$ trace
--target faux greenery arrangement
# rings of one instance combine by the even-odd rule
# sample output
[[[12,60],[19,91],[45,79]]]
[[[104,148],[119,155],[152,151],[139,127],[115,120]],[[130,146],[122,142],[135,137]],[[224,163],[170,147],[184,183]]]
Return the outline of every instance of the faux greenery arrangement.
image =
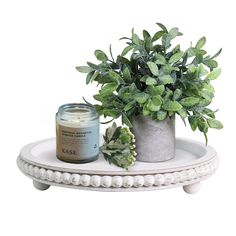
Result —
[[[102,50],[96,50],[95,55],[99,63],[95,64],[87,61],[87,66],[80,66],[76,67],[78,71],[87,74],[86,80],[86,84],[96,81],[101,87],[98,94],[94,95],[94,98],[101,103],[95,105],[96,109],[100,115],[104,115],[104,117],[112,117],[112,120],[121,117],[123,123],[132,128],[132,116],[141,114],[148,116],[157,121],[161,121],[176,114],[180,116],[184,122],[187,118],[193,131],[197,129],[204,134],[207,144],[207,136],[208,128],[212,128],[221,129],[223,126],[220,121],[215,119],[215,112],[207,107],[211,104],[214,94],[214,88],[210,83],[220,75],[221,71],[215,58],[221,53],[221,49],[213,56],[208,55],[203,48],[206,42],[206,37],[200,38],[195,45],[184,50],[178,45],[172,46],[172,40],[182,34],[177,27],[168,30],[162,23],[156,23],[161,28],[152,37],[148,31],[144,30],[142,38],[137,35],[133,29],[131,37],[124,37],[120,40],[126,40],[127,45],[120,54],[114,59],[110,45],[110,59]]]
[[[104,141],[104,143],[100,150],[103,154],[105,159],[111,164],[112,163],[120,167],[127,169],[134,164],[135,160],[136,160],[135,156],[137,155],[135,151],[135,146],[134,142],[135,142],[134,136],[130,131],[128,127],[117,127],[116,123],[114,122],[111,127],[107,128],[104,137],[103,135]]]

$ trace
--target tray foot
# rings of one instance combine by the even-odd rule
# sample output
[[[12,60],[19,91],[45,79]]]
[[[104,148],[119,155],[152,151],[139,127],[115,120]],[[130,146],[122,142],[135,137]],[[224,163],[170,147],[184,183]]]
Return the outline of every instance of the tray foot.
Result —
[[[33,180],[33,184],[36,189],[43,191],[44,190],[46,190],[51,186],[37,181]]]
[[[194,194],[198,192],[200,190],[201,186],[201,182],[196,182],[198,183],[195,183],[188,185],[183,186],[183,190],[187,193],[190,194]]]

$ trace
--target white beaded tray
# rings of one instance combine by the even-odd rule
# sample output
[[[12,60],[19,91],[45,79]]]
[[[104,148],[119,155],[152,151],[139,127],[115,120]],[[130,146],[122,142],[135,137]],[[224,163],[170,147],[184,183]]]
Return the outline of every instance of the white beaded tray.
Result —
[[[84,164],[73,164],[64,162],[57,159],[55,153],[55,149],[56,145],[55,138],[40,141],[29,144],[23,147],[18,157],[17,162],[19,169],[27,176],[32,179],[35,187],[40,190],[46,190],[51,185],[89,190],[108,191],[127,191],[152,190],[182,186],[186,193],[196,193],[200,188],[200,181],[210,177],[217,169],[219,161],[215,150],[210,146],[205,146],[205,144],[185,139],[176,139],[176,155],[174,159],[165,162],[151,163],[140,162],[136,161],[134,166],[127,171],[106,162],[101,153],[97,161]]]

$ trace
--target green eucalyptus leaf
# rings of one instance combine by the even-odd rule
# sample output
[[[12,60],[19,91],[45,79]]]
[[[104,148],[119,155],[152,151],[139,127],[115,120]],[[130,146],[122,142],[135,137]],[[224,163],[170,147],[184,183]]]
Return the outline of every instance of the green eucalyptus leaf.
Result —
[[[148,31],[144,30],[143,31],[143,37],[146,41],[146,39],[151,37]]]
[[[165,65],[163,65],[160,70],[160,74],[161,76],[166,75],[170,75],[174,69],[175,68],[171,66],[173,65],[167,64]]]
[[[197,69],[199,76],[199,77],[204,76],[208,74],[208,72],[201,63],[200,65]]]
[[[101,75],[101,74],[97,76],[95,80],[96,81],[100,84],[103,84],[101,85],[108,83],[112,82],[110,81],[115,81],[113,80],[106,74]]]
[[[188,60],[188,54],[186,51],[183,56],[182,66],[185,66],[187,64]]]
[[[166,34],[163,34],[162,39],[162,44],[166,51],[171,45],[171,42],[170,44],[171,39],[168,33],[164,33]]]
[[[132,101],[128,103],[127,103],[124,108],[125,113],[126,112],[133,108],[135,104],[136,101]]]
[[[157,80],[154,78],[148,77],[146,80],[146,84],[149,85],[156,85],[157,84]]]
[[[133,49],[133,46],[132,45],[128,45],[130,46],[125,47],[122,52],[121,55],[122,57],[126,55],[127,53]]]
[[[165,100],[172,99],[173,97],[173,91],[169,89],[167,89],[164,97]]]
[[[98,77],[99,73],[99,71],[95,71],[97,72],[93,73],[92,77],[90,78],[90,82],[92,82]],[[86,81],[87,83],[87,79],[86,77]]]
[[[156,54],[155,57],[155,64],[161,65],[165,65],[167,63],[165,57],[164,56],[160,54]]]
[[[149,38],[145,39],[145,48],[147,52],[150,52],[152,50],[153,44],[150,36]]]
[[[196,72],[197,68],[194,64],[189,64],[188,67],[187,71],[188,73],[192,73]]]
[[[115,97],[113,93],[113,96],[111,100],[112,100],[111,104],[109,105],[113,104],[112,105],[114,109],[123,110],[125,105],[124,105],[123,101],[121,101],[117,99],[115,98],[117,98],[115,94]]]
[[[124,80],[128,82],[132,82],[132,78],[130,72],[130,71],[127,67],[123,70],[123,74]]]
[[[195,48],[200,49],[205,45],[206,41],[206,37],[203,37],[199,39],[195,47]]]
[[[161,23],[155,23],[166,33],[168,33],[168,31],[166,27]]]
[[[208,125],[204,118],[202,117],[200,117],[199,119],[198,117],[197,124],[199,131],[206,133],[207,133],[208,129]]]
[[[147,93],[148,93],[153,96],[157,95],[161,95],[163,94],[165,90],[165,86],[163,85],[153,86],[155,85],[149,85],[149,87],[148,85],[146,89]]]
[[[149,61],[148,63],[147,61],[147,64],[151,72],[154,76],[158,76],[159,75],[159,71],[157,65],[153,62]]]
[[[201,54],[197,54],[193,61],[191,62],[196,66],[198,66],[199,63],[200,65],[203,61],[203,56]]]
[[[134,95],[134,97],[135,101],[136,101],[140,104],[142,104],[146,102],[149,97],[149,95],[147,93],[143,92],[139,93],[138,93]]]
[[[153,99],[149,99],[149,100],[147,104],[147,108],[151,111],[156,111],[160,110],[161,100],[159,105],[156,105],[156,103],[154,103]],[[156,100],[155,100],[156,102],[158,101]]]
[[[177,53],[176,53],[170,57],[169,61],[167,61],[171,64],[173,64],[177,62],[183,57],[184,53],[185,52],[179,52]]]
[[[160,111],[157,111],[156,115],[156,119],[160,121],[164,120],[165,118],[166,120],[167,115],[167,111],[163,110],[158,110]]]
[[[129,91],[133,93],[133,94],[136,93],[140,92],[140,91],[137,87],[135,83],[131,83],[133,84],[129,85]]]
[[[208,108],[204,108],[202,112],[202,114],[209,116],[207,117],[215,118],[215,112]]]
[[[117,128],[117,126],[115,122],[114,122],[111,127],[108,127],[105,132],[105,140],[109,141],[107,142],[111,141],[114,134]]]
[[[163,100],[161,96],[159,95],[155,95],[157,96],[153,96],[151,99],[152,103],[157,106],[160,106],[162,104]]]
[[[205,60],[204,58],[203,62],[206,66],[210,68],[210,70],[212,70],[218,66],[218,65],[217,61],[213,60]]]
[[[133,34],[132,37],[132,41],[134,44],[139,46],[141,43],[141,41],[137,34]]]
[[[199,66],[197,65],[203,63],[203,56],[202,55],[197,53],[196,56],[192,62],[195,66]]]
[[[120,94],[120,99],[125,102],[127,103],[131,101],[133,101],[133,94],[129,92],[124,92]]]
[[[140,80],[141,82],[145,82],[146,83],[147,78],[151,77],[148,75],[144,75]]]
[[[214,87],[210,84],[204,84],[203,87],[204,85],[204,89],[212,93],[216,92],[215,91]]]
[[[165,32],[166,31],[161,30],[163,31],[160,31],[156,32],[152,38],[152,42],[154,42],[161,38]]]
[[[208,74],[206,78],[206,79],[213,80],[217,78],[221,73],[221,69],[219,68],[217,68],[215,69]]]
[[[186,107],[194,106],[195,105],[199,103],[200,99],[196,97],[187,97],[185,98],[184,98],[179,101],[181,105],[185,106]]]
[[[179,29],[177,27],[173,27],[175,28],[170,29],[168,35],[169,33],[170,38],[173,39],[179,35]]]
[[[188,115],[185,109],[183,108],[177,111],[177,112],[183,120],[184,119],[188,116],[186,115]]]
[[[155,88],[155,94],[153,95],[162,95],[165,90],[165,86],[163,85],[157,85],[159,86],[155,86],[154,90]]]
[[[101,105],[95,104],[93,105],[96,110],[97,111],[99,115],[103,115],[101,114],[102,106]]]
[[[180,89],[176,89],[174,92],[173,96],[173,100],[177,100],[181,98],[180,97],[182,96],[182,91]]]
[[[75,68],[77,69],[76,70],[82,73],[88,73],[94,70],[87,66],[79,66]]]
[[[91,69],[95,70],[99,70],[101,68],[99,66],[93,63],[89,62],[87,62],[87,64]]]
[[[89,72],[86,77],[86,84],[89,84],[94,74],[95,74],[93,70],[92,72]]]
[[[204,56],[206,54],[208,53],[204,50],[202,49],[197,49],[197,54]]]
[[[164,110],[169,111],[177,111],[181,109],[182,107],[182,106],[179,102],[175,101],[168,100],[166,101],[165,101],[162,107]]]
[[[198,102],[198,106],[203,107],[207,106],[212,102],[206,99],[201,99],[199,103]]]
[[[102,98],[101,94],[97,94],[93,95],[93,98],[98,101],[101,101],[101,96]]]
[[[150,110],[148,108],[146,103],[143,107],[143,110],[142,111],[144,116],[148,116],[150,114]]]
[[[174,54],[178,52],[180,52],[180,44],[177,45],[173,48],[171,52],[173,53],[171,54]]]
[[[104,62],[108,60],[108,58],[106,54],[101,50],[95,50],[94,55],[95,53],[96,58],[100,61],[103,61]]]
[[[208,120],[207,118],[207,122],[210,128],[221,129],[223,128],[223,126],[221,122],[213,118],[209,118]]]
[[[190,47],[190,49],[189,47],[187,51],[188,57],[191,57],[196,56],[197,52],[197,49],[192,47]]]
[[[212,100],[214,96],[214,94],[213,93],[206,90],[202,90],[201,92],[200,90],[200,95],[205,99],[209,101],[213,101]]]
[[[101,88],[100,93],[103,95],[108,95],[112,94],[117,88],[119,86],[115,83],[109,83],[107,84]]]
[[[174,83],[174,79],[169,75],[162,75],[164,76],[160,76],[159,79],[163,85],[170,84]]]
[[[217,53],[210,58],[211,60],[219,56],[222,51],[222,47]]]
[[[195,131],[198,125],[198,117],[196,116],[188,116],[188,120],[192,130]]]
[[[124,82],[120,75],[116,72],[114,71],[109,71],[108,75],[109,75],[110,78],[118,84],[119,84]]]
[[[132,128],[132,124],[129,119],[125,113],[123,113],[122,116],[122,123],[127,125],[128,127]]]
[[[103,109],[102,111],[104,116],[106,116],[104,117],[108,116],[115,118],[118,118],[120,116],[120,112],[118,110],[110,109]]]

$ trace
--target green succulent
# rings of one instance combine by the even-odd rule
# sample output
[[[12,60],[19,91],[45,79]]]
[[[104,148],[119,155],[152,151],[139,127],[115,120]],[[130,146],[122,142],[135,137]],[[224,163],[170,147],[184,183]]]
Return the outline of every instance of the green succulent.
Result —
[[[100,147],[100,151],[102,152],[105,159],[107,161],[111,164],[111,163],[122,168],[127,169],[134,164],[135,160],[136,160],[135,156],[137,155],[135,151],[135,146],[134,142],[135,142],[134,136],[130,131],[128,127],[117,127],[116,123],[114,122],[111,127],[107,128],[104,137],[103,135],[104,140],[104,144]]]
[[[132,128],[132,116],[142,114],[145,116],[150,116],[153,120],[160,121],[172,116],[176,114],[180,116],[184,122],[187,119],[193,131],[197,129],[204,134],[207,142],[207,136],[208,128],[212,128],[221,129],[223,126],[220,121],[215,119],[215,111],[208,108],[212,101],[215,91],[211,81],[216,79],[220,75],[221,71],[215,58],[221,53],[221,49],[213,56],[208,55],[203,48],[206,42],[206,37],[200,38],[195,45],[183,50],[179,44],[172,46],[172,40],[182,34],[177,27],[168,30],[162,23],[156,23],[161,28],[154,35],[150,35],[149,31],[143,30],[143,36],[139,37],[133,30],[130,39],[128,36],[120,39],[125,40],[127,45],[118,56],[114,59],[110,45],[110,59],[102,50],[96,50],[95,55],[99,63],[87,62],[87,66],[80,66],[76,67],[78,71],[87,74],[86,80],[86,84],[96,81],[101,87],[98,93],[93,97],[101,104],[96,104],[95,107],[99,114],[105,117],[112,117],[112,120],[121,117],[122,123]]]

